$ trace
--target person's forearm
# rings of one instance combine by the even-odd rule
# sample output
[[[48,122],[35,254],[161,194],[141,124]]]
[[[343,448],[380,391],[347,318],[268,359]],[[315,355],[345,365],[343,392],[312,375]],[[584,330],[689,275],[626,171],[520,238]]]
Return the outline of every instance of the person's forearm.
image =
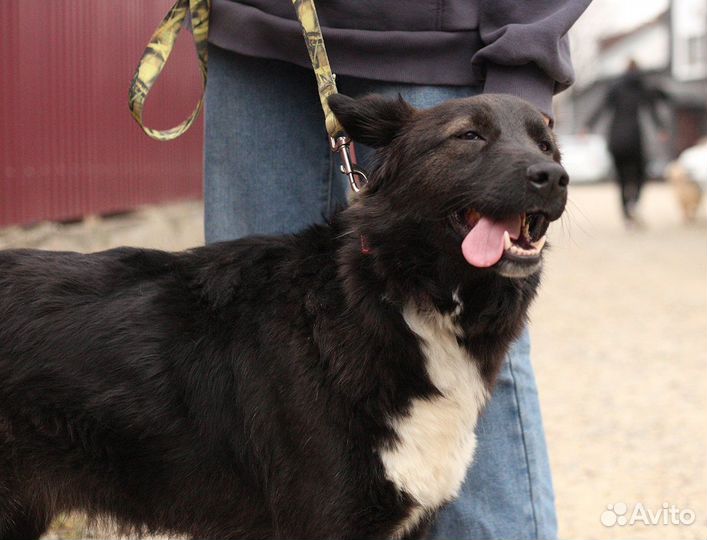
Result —
[[[472,58],[475,69],[482,70],[485,81],[484,92],[515,94],[531,102],[548,116],[552,116],[551,101],[554,94],[568,87],[575,80],[571,62],[567,32],[592,0],[480,0],[479,29],[484,46]]]

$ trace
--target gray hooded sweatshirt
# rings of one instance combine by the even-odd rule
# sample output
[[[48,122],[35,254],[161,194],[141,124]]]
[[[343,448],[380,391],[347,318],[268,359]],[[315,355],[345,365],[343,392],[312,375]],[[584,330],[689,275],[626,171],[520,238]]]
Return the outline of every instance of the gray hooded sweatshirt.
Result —
[[[552,95],[570,86],[574,79],[566,33],[592,0],[320,0],[315,2],[332,68],[335,73],[385,81],[430,85],[482,86],[485,93],[507,93],[525,98],[550,117]],[[213,0],[209,41],[217,46],[250,56],[282,60],[306,67],[311,66],[291,0]]]

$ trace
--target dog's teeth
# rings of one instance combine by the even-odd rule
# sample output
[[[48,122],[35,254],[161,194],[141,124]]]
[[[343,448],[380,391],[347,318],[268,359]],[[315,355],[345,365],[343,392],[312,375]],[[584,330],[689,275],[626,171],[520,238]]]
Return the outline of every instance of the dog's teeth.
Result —
[[[534,247],[531,249],[525,249],[513,244],[508,249],[509,253],[522,257],[535,256],[539,254],[539,250]]]
[[[543,235],[539,240],[531,244],[538,251],[542,250],[546,242],[547,236]]]
[[[503,240],[504,238],[504,249],[507,250],[511,248],[512,247],[512,243],[508,231],[504,231]]]
[[[508,232],[504,231],[504,245],[505,251],[517,256],[524,257],[538,256],[545,245],[547,237],[544,234],[538,241],[529,243],[531,247],[527,249],[521,247],[516,244],[512,243]]]

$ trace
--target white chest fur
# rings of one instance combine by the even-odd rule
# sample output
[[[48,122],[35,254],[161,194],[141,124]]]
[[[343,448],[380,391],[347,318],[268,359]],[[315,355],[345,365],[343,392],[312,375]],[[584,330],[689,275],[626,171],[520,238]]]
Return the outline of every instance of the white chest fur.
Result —
[[[420,506],[408,519],[398,532],[402,533],[412,527],[426,511],[434,510],[457,495],[471,461],[476,443],[474,430],[480,410],[487,398],[487,392],[474,361],[457,341],[459,330],[452,315],[444,316],[437,312],[425,312],[409,305],[404,311],[403,316],[409,327],[419,338],[421,348],[426,358],[426,366],[429,378],[442,395],[432,399],[415,399],[407,415],[393,420],[392,425],[400,440],[380,453],[387,476],[397,487],[413,497]]]

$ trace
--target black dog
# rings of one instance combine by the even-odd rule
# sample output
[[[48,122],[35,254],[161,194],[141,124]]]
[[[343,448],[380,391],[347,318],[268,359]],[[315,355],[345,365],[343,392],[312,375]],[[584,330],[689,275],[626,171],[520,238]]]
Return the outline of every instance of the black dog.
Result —
[[[175,254],[127,247],[89,255],[23,250],[0,252],[0,538],[38,538],[56,512],[74,510],[112,519],[127,533],[162,532],[205,538],[409,538],[422,536],[436,509],[456,496],[475,447],[474,427],[510,343],[519,333],[537,288],[545,230],[564,211],[567,181],[552,135],[539,112],[515,97],[487,96],[452,101],[430,110],[417,111],[403,101],[372,96],[358,100],[336,95],[330,105],[353,139],[379,149],[367,190],[328,223],[292,236],[242,239]]]

